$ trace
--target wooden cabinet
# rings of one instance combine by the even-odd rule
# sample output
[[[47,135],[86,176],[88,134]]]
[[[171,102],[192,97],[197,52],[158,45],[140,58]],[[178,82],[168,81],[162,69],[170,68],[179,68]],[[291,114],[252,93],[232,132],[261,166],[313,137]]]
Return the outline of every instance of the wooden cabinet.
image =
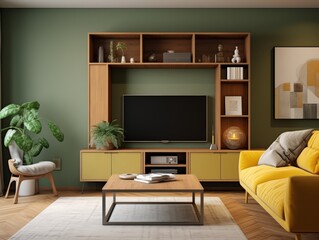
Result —
[[[112,153],[112,174],[134,173],[141,173],[143,172],[142,167],[141,157],[141,153]]]
[[[190,153],[190,173],[195,175],[199,178],[198,179],[203,181],[208,180],[219,180],[221,175],[220,169],[221,169],[220,157],[220,153]]]
[[[126,152],[122,153],[116,152],[111,152],[99,150],[87,150],[81,150],[80,155],[80,182],[92,181],[96,182],[103,181],[101,182],[107,181],[109,177],[113,174],[130,173],[141,173],[143,172],[142,168],[141,153],[137,152]]]
[[[216,33],[212,32],[204,33],[194,33],[190,32],[178,33],[163,33],[88,33],[88,40],[89,91],[89,116],[88,129],[98,122],[103,120],[112,121],[111,101],[112,97],[112,81],[110,72],[115,68],[146,69],[163,68],[172,69],[215,69],[215,100],[215,110],[210,118],[212,122],[207,124],[214,124],[214,140],[218,150],[228,150],[227,146],[223,142],[223,134],[226,129],[232,126],[240,127],[244,132],[246,136],[246,141],[241,149],[250,149],[250,33]],[[225,115],[225,96],[241,96],[242,114],[234,116]],[[177,53],[188,53],[192,56],[190,61],[170,62],[164,62],[162,54],[172,49]],[[125,42],[127,46],[125,54],[128,63],[120,63],[121,52],[114,50],[114,60],[111,62],[109,58],[111,41],[115,48],[116,42]],[[236,47],[238,47],[241,60],[239,63],[232,63],[232,58]],[[99,47],[104,48],[104,62],[98,62]],[[216,58],[216,54],[220,53],[217,47],[221,44],[223,47],[223,58]],[[231,69],[236,71],[239,69],[241,73],[230,77],[229,73]],[[134,63],[129,63],[129,58],[134,58]]]
[[[238,167],[239,161],[239,152],[235,153],[229,153],[231,152],[227,153],[222,153],[220,154],[221,166],[221,178],[219,179],[226,181],[233,181],[231,180],[238,181],[239,179],[239,171]]]
[[[92,181],[96,182],[103,181],[101,182],[107,181],[112,174],[133,173],[149,173],[158,171],[161,172],[169,172],[175,169],[177,174],[193,174],[197,176],[200,181],[238,181],[238,170],[239,152],[214,151],[202,149],[146,149],[124,150],[115,150],[109,151],[105,150],[83,149],[80,153],[80,182]],[[177,164],[166,163],[154,164],[151,160],[152,156],[159,157],[177,157]]]
[[[222,152],[224,153],[210,153],[204,152],[198,153],[190,152],[190,173],[195,175],[202,181],[238,181],[239,177],[238,176],[238,168],[239,154],[238,152],[234,153]]]
[[[112,174],[111,166],[112,157],[111,159],[111,154],[107,153],[99,152],[81,152],[80,161],[80,181],[106,181]]]

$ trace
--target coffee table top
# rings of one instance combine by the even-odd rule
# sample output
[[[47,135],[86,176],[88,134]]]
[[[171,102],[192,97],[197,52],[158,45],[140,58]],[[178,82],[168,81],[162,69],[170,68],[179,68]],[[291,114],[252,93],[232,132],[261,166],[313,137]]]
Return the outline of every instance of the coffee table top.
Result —
[[[151,184],[139,182],[132,180],[124,180],[119,178],[119,175],[112,175],[102,189],[102,191],[107,192],[180,192],[200,192],[205,191],[196,176],[191,174],[181,175],[178,174],[175,181],[164,182],[154,183]]]

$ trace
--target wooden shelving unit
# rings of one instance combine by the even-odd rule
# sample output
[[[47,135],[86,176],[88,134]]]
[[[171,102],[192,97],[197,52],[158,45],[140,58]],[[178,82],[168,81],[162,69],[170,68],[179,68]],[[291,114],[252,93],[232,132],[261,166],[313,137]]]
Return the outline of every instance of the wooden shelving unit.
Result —
[[[216,69],[215,96],[215,113],[213,117],[215,125],[215,143],[219,150],[227,149],[222,140],[222,134],[229,126],[237,126],[244,130],[247,140],[242,149],[250,149],[250,33],[216,33],[212,32],[206,33],[155,33],[88,33],[88,42],[89,92],[89,124],[88,129],[99,121],[112,119],[111,112],[111,85],[112,81],[110,73],[113,68],[142,69],[162,68],[173,69],[186,69],[190,68],[195,69]],[[109,47],[112,40],[115,44],[120,41],[127,43],[126,59],[134,58],[134,63],[130,63],[108,62],[108,56],[110,53]],[[225,115],[225,96],[242,96],[242,115],[238,116],[229,116]],[[192,57],[191,62],[177,62],[171,63],[163,62],[163,53],[171,49],[177,52],[190,52]],[[238,67],[243,68],[243,75],[242,79],[227,79],[227,68]],[[224,62],[215,62],[215,55],[218,51],[218,44],[223,44]],[[238,47],[241,59],[241,63],[232,63],[231,60],[236,46]],[[98,63],[98,49],[101,45],[104,50],[104,63]],[[150,56],[155,53],[155,60],[150,62]],[[115,55],[120,56],[120,53],[115,51]]]
[[[227,153],[237,153],[243,149],[250,149],[250,33],[232,32],[187,32],[167,33],[163,32],[145,33],[111,33],[97,32],[88,34],[88,131],[97,123],[103,120],[112,121],[111,103],[112,95],[112,86],[111,71],[118,68],[129,69],[215,69],[215,104],[213,116],[215,143],[218,149],[213,152],[222,154]],[[233,125],[241,128],[246,135],[246,141],[242,149],[232,150],[228,149],[223,142],[222,137],[225,130]],[[127,63],[120,63],[119,59],[115,62],[110,62],[108,56],[110,53],[110,43],[112,40],[114,44],[121,41],[127,43],[127,49],[125,54]],[[225,96],[241,96],[242,100],[242,115],[234,116],[225,115]],[[163,62],[163,53],[169,50],[173,50],[177,53],[191,53],[191,62]],[[242,73],[239,78],[229,78],[229,70],[232,68],[240,68]],[[231,62],[236,45],[237,46],[242,60],[238,63]],[[218,45],[223,44],[223,61],[217,62],[215,56],[218,52]],[[189,167],[191,163],[191,158],[187,155],[184,166],[177,166],[184,168],[186,173],[190,173]],[[104,50],[104,62],[98,62],[98,54],[100,45]],[[144,154],[143,170],[148,172],[148,168],[154,167],[147,162],[147,158]],[[129,63],[130,58],[134,58],[134,63]],[[115,55],[120,56],[120,52],[115,51]],[[160,152],[165,152],[165,149],[160,149]],[[153,54],[153,58],[149,57]],[[142,148],[141,152],[145,152]]]

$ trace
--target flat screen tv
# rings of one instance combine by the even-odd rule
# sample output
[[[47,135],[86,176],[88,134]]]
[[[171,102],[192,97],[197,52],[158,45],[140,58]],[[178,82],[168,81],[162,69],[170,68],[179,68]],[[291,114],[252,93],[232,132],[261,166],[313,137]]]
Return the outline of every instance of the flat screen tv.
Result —
[[[207,117],[208,101],[207,96],[199,95],[124,95],[122,101],[122,115],[123,127],[125,131],[125,142],[207,142]]]

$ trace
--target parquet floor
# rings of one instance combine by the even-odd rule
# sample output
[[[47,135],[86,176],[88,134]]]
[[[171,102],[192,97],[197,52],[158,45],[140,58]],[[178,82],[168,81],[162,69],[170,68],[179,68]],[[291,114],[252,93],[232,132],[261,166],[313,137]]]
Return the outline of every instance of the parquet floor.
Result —
[[[250,204],[244,204],[244,192],[228,191],[207,191],[204,196],[215,196],[220,197],[232,215],[235,220],[249,240],[294,240],[294,235],[286,232],[278,223],[253,200],[250,200]],[[34,196],[19,198],[19,204],[12,204],[12,197],[6,200],[4,197],[0,197],[0,239],[4,240],[8,239],[49,205],[58,198],[54,196],[49,192],[40,192],[42,193]],[[95,191],[82,193],[79,191],[60,191],[59,196],[101,196],[101,192]],[[319,240],[319,234],[302,234],[303,240]],[[141,194],[135,194],[133,195],[145,196]],[[156,194],[147,194],[147,196],[151,196]]]

